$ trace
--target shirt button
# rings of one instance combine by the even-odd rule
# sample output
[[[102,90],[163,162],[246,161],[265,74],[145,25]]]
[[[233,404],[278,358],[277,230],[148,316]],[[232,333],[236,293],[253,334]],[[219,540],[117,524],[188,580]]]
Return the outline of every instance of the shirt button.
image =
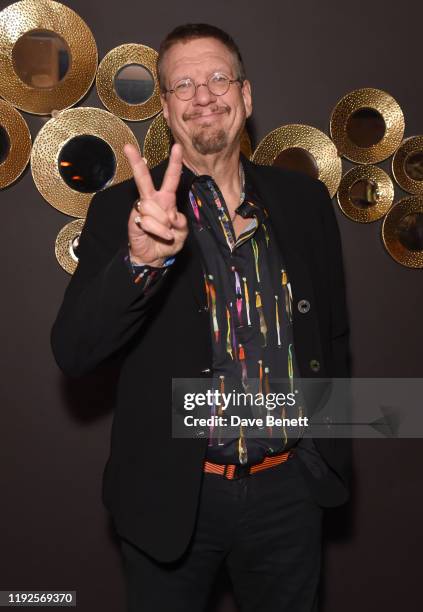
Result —
[[[297,306],[300,313],[304,314],[308,312],[310,309],[310,303],[308,300],[304,299],[303,299],[299,301]]]
[[[318,372],[320,369],[320,363],[318,360],[314,359],[313,358],[310,362],[310,367],[313,372]]]

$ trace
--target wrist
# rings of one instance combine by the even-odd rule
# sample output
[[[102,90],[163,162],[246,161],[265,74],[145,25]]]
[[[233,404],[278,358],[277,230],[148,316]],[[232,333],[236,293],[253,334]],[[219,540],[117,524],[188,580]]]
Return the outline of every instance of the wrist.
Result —
[[[132,265],[138,266],[145,265],[153,267],[163,267],[164,262],[167,261],[165,257],[149,261],[141,261],[141,259],[136,256],[131,252],[131,248],[129,246],[129,258]]]
[[[157,259],[147,263],[144,263],[144,265],[147,265],[153,267],[159,268],[163,267],[166,258],[161,258]]]

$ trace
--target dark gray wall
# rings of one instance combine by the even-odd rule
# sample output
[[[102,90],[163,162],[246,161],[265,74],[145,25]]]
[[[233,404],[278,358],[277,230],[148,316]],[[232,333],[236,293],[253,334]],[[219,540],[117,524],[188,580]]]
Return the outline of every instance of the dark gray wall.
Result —
[[[54,362],[49,347],[49,331],[69,279],[56,262],[53,243],[60,228],[71,220],[48,205],[37,192],[28,169],[17,183],[0,193],[2,230],[1,371],[1,424],[0,589],[77,589],[80,611],[123,610],[123,579],[110,522],[100,500],[102,470],[108,454],[113,384],[106,388],[97,375],[72,385],[64,380]],[[265,0],[255,3],[228,0],[203,3],[187,0],[161,5],[124,0],[106,4],[100,0],[66,2],[89,24],[97,41],[100,59],[113,47],[128,42],[140,42],[156,48],[167,31],[182,21],[209,21],[229,31],[240,45],[253,87],[255,145],[267,132],[285,123],[306,123],[327,131],[331,109],[344,94],[359,87],[383,88],[395,97],[405,113],[407,136],[423,133],[421,58],[421,33],[423,10],[417,0],[407,3],[365,2],[273,2]],[[420,573],[419,518],[423,510],[421,486],[422,446],[420,440],[359,440],[355,442],[356,478],[354,501],[347,508],[327,513],[323,592],[324,612],[352,612],[379,609],[390,612],[400,609],[418,610]],[[423,353],[421,307],[423,300],[423,272],[401,267],[385,253],[380,238],[380,222],[362,226],[346,219],[336,206],[345,254],[355,376],[422,377]],[[223,578],[217,591],[214,610],[235,610]],[[47,119],[24,114],[34,136]],[[150,122],[129,124],[141,142]],[[94,88],[81,104],[101,107]],[[0,1],[0,9],[11,3]]]

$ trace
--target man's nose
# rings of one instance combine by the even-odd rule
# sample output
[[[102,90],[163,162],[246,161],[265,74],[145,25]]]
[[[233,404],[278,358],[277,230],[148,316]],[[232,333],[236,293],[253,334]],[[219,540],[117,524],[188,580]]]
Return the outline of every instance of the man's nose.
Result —
[[[214,94],[212,94],[208,88],[206,83],[202,83],[197,85],[196,92],[194,98],[194,103],[203,104],[207,104],[212,100],[214,101],[216,97]]]

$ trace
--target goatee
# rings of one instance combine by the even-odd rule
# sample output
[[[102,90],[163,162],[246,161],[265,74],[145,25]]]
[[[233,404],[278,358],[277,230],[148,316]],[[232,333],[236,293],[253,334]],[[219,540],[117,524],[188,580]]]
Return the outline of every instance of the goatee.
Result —
[[[211,133],[202,130],[198,133],[193,135],[192,139],[192,143],[195,149],[202,155],[213,154],[221,152],[228,144],[227,134],[224,129],[220,129]]]

